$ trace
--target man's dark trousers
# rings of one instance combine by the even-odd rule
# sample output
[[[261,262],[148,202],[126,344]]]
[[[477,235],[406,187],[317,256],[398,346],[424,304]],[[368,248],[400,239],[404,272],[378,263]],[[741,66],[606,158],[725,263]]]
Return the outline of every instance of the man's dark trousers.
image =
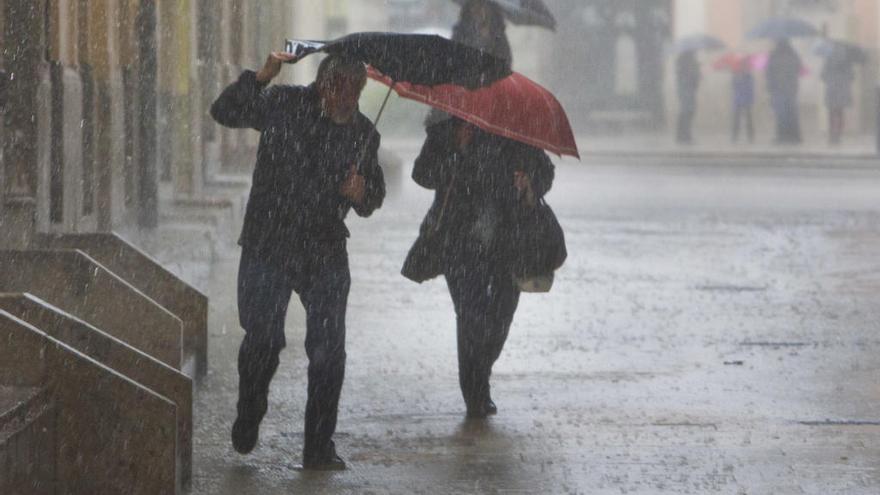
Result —
[[[325,456],[333,447],[331,439],[336,427],[339,398],[343,382],[346,356],[345,347],[345,318],[350,279],[345,239],[315,243],[295,254],[265,256],[246,248],[242,252],[238,278],[238,303],[240,323],[246,334],[240,349],[238,361],[239,377],[238,417],[260,420],[266,412],[269,385],[279,363],[279,353],[285,347],[284,326],[288,305],[293,291],[298,294],[307,314],[305,347],[308,358],[308,396],[305,418],[304,454],[305,458]]]

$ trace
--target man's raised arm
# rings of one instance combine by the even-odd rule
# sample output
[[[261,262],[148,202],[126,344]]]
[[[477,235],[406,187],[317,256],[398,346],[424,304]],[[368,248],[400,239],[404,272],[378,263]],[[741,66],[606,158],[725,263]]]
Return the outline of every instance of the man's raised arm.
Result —
[[[211,116],[221,125],[233,128],[251,128],[261,131],[265,126],[267,115],[279,98],[279,89],[274,87],[266,89],[268,85],[280,72],[282,63],[295,60],[295,56],[285,53],[273,52],[268,58],[263,68],[256,72],[248,70],[244,71],[236,82],[228,86],[213,103],[210,110]]]

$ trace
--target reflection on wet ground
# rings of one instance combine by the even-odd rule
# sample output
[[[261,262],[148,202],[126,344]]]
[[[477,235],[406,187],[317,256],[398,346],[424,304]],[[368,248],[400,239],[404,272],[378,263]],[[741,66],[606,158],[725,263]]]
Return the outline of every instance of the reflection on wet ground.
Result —
[[[567,231],[570,257],[550,295],[524,295],[505,351],[494,372],[493,393],[500,413],[484,422],[465,421],[457,383],[453,310],[442,279],[416,286],[397,274],[431,196],[406,183],[404,173],[384,209],[368,220],[352,220],[351,259],[353,281],[348,319],[348,362],[336,444],[352,467],[343,473],[299,472],[305,377],[301,307],[292,303],[288,323],[288,343],[272,392],[259,447],[248,457],[233,453],[228,438],[235,402],[235,354],[241,337],[234,306],[235,255],[216,265],[208,288],[212,298],[210,374],[197,399],[195,494],[353,493],[694,493],[878,493],[880,448],[880,340],[876,332],[880,314],[880,213],[880,173],[869,170],[816,170],[800,175],[796,169],[674,164],[675,175],[665,175],[665,164],[561,165],[550,201]]]

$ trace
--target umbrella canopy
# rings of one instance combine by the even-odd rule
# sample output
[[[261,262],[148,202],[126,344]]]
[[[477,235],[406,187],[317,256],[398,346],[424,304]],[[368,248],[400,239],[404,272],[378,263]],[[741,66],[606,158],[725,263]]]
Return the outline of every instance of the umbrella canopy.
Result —
[[[818,30],[810,24],[795,18],[779,17],[775,17],[764,20],[747,33],[747,37],[753,39],[764,38],[777,40],[798,37],[811,37],[820,35]]]
[[[402,97],[421,102],[462,119],[488,132],[531,145],[559,155],[567,155],[580,158],[567,115],[560,103],[549,91],[522,75],[516,72],[483,88],[471,90],[455,85],[441,85],[432,87],[396,82],[371,66],[368,72],[370,77],[392,87]]]
[[[705,50],[720,50],[726,47],[725,43],[716,37],[705,34],[695,34],[677,39],[674,45],[676,52],[680,53],[688,51]]]
[[[509,63],[484,51],[435,35],[368,32],[351,34],[333,41],[323,42],[300,40],[287,40],[286,51],[302,57],[318,52],[343,54],[361,61],[379,70],[394,81],[430,86],[442,84],[455,84],[474,88],[492,82],[511,74]]]
[[[425,26],[412,31],[413,34],[418,34],[437,35],[447,39],[452,39],[452,31],[449,27],[431,26]]]
[[[530,25],[542,27],[555,31],[557,22],[553,15],[542,0],[484,0],[498,5],[502,11],[505,17],[513,23],[519,25]],[[464,5],[470,0],[453,0],[460,5]]]
[[[770,55],[767,53],[759,53],[751,56],[751,66],[753,70],[764,71],[767,67],[769,63]],[[802,65],[799,72],[799,77],[806,77],[812,73],[811,68],[805,65]]]
[[[817,42],[813,48],[813,53],[822,57],[827,58],[832,56],[839,57],[844,60],[853,63],[865,64],[867,60],[867,53],[862,47],[845,41],[829,39],[822,39]]]
[[[755,61],[757,58],[752,55],[730,52],[724,54],[714,61],[712,65],[713,69],[721,71],[726,70],[733,72],[741,72],[747,69],[752,70],[759,70]]]

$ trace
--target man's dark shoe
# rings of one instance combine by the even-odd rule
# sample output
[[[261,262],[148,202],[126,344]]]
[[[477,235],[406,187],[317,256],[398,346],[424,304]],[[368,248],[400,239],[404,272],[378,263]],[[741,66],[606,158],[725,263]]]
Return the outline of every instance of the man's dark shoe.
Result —
[[[497,407],[491,399],[487,399],[477,406],[468,406],[466,417],[470,419],[483,419],[490,415],[494,415],[497,414]]]
[[[342,458],[336,453],[335,444],[331,441],[328,448],[323,449],[320,453],[308,453],[304,452],[303,457],[303,462],[302,467],[307,470],[326,471],[340,471],[346,469],[346,464]]]
[[[332,457],[314,458],[303,458],[303,469],[319,471],[341,471],[347,468],[345,461],[341,457],[334,453]]]
[[[260,424],[268,408],[268,398],[267,394],[260,394],[250,400],[242,400],[241,397],[237,403],[237,417],[233,425],[231,434],[233,446],[236,451],[241,454],[248,454],[254,449],[258,441]]]
[[[234,449],[241,454],[248,454],[253,450],[257,443],[259,435],[259,429],[260,421],[248,420],[240,417],[235,420],[232,429],[232,441]]]

